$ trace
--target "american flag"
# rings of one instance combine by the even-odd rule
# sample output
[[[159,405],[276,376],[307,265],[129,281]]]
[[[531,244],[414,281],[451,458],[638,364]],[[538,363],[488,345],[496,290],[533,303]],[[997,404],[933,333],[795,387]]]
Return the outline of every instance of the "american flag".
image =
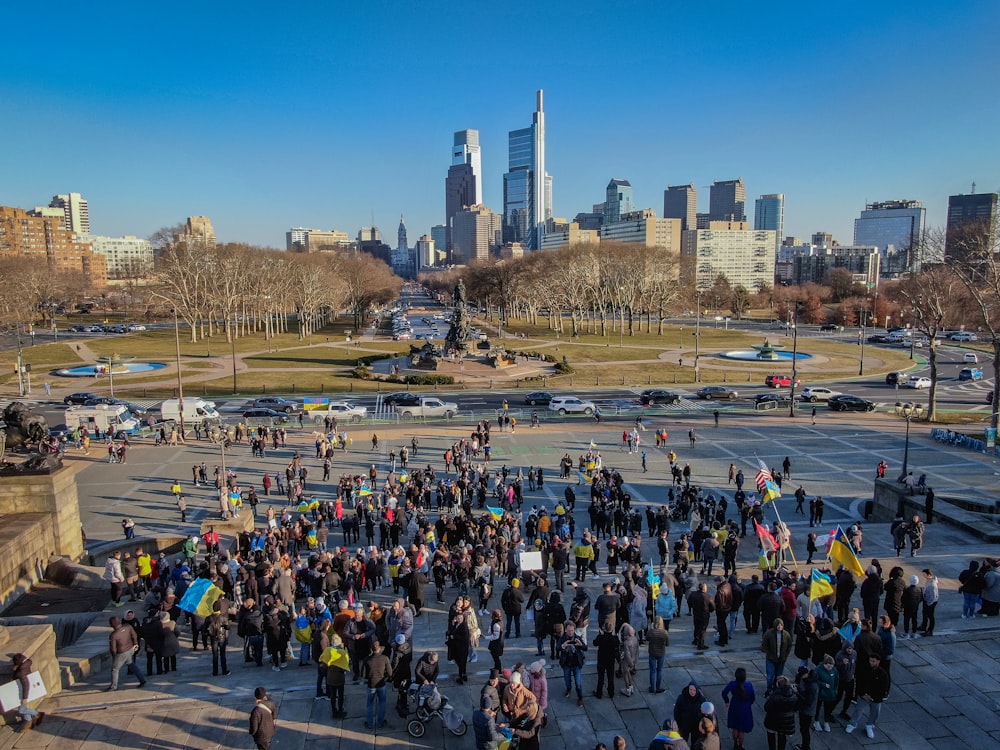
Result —
[[[757,489],[763,494],[768,482],[773,482],[773,476],[767,466],[761,459],[757,458],[759,469],[755,477]]]

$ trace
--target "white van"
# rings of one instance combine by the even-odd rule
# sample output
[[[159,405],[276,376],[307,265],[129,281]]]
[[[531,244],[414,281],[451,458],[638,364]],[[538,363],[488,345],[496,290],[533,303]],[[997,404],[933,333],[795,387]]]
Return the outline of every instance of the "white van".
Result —
[[[98,404],[90,406],[78,405],[70,406],[65,413],[66,424],[71,430],[79,426],[86,426],[92,433],[99,429],[102,433],[110,430],[114,434],[121,432],[129,434],[135,434],[139,432],[141,426],[140,421],[131,414],[126,406],[119,404]]]
[[[206,401],[199,397],[183,397],[183,413],[185,424],[192,424],[196,422],[221,422],[221,417],[214,402]],[[165,400],[161,405],[161,420],[180,422],[180,403],[177,398]]]

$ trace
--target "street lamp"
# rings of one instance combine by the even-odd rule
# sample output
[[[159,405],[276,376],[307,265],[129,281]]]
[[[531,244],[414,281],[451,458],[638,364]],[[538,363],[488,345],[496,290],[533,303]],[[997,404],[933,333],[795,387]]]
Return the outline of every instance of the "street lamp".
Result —
[[[906,425],[903,462],[902,469],[899,479],[901,481],[906,477],[908,470],[908,457],[909,445],[910,423],[913,418],[921,418],[924,409],[921,405],[908,402],[904,403],[897,402],[895,406],[895,412],[906,420]]]
[[[98,357],[96,361],[107,365],[110,385],[110,393],[112,397],[114,396],[113,375],[115,366],[122,364],[125,362],[133,360],[134,356],[125,356],[114,353],[110,356]]]
[[[236,395],[238,391],[237,384],[236,346],[236,326],[234,320],[230,333],[232,360],[233,382],[233,394]],[[301,313],[300,315],[300,335],[301,333]]]
[[[699,381],[699,368],[700,346],[700,301],[702,293],[699,289],[696,294],[697,303],[696,316],[696,331],[694,334],[696,340],[695,343],[695,357],[694,361],[695,373],[694,379],[696,383]]]
[[[180,442],[185,442],[184,401],[181,370],[178,317],[176,307],[172,308],[175,337],[175,351],[177,375],[178,409],[178,415]]]
[[[791,373],[791,385],[789,409],[789,417],[795,417],[795,392],[797,376],[797,332],[798,312],[800,301],[796,300],[792,311],[793,341],[792,366]]]
[[[859,343],[861,348],[859,370],[859,376],[864,375],[864,347],[865,343],[864,332],[863,327],[859,332]]]

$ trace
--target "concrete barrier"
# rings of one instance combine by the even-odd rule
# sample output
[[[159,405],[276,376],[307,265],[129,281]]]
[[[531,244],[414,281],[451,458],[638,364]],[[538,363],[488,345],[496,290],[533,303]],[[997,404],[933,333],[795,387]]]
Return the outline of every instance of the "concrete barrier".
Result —
[[[918,514],[926,523],[945,523],[957,527],[988,543],[1000,543],[1000,526],[997,522],[997,505],[995,501],[972,492],[962,498],[950,498],[946,495],[935,494],[932,518],[926,518],[925,507],[925,496],[918,494],[910,495],[905,487],[899,483],[888,479],[875,479],[873,505],[873,520],[880,522],[891,522],[900,511],[905,519],[909,519]]]

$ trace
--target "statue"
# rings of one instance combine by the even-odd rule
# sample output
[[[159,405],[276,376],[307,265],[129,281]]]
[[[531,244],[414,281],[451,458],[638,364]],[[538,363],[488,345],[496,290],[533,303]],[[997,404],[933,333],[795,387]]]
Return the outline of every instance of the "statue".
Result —
[[[446,338],[446,342],[455,350],[463,353],[468,350],[468,343],[472,340],[470,316],[468,312],[465,286],[463,280],[459,279],[455,286],[453,299],[455,308],[454,319]]]
[[[11,448],[37,446],[48,437],[48,426],[44,416],[33,414],[29,408],[23,404],[16,402],[12,402],[3,410],[3,418],[6,428],[6,447]]]
[[[460,278],[456,284],[453,295],[453,302],[455,306],[464,306],[467,304],[466,291],[463,279]]]
[[[3,411],[3,426],[0,430],[0,475],[23,474],[44,474],[62,468],[62,458],[54,438],[50,437],[46,420],[43,416],[33,414],[29,408],[19,402],[12,402]],[[29,454],[27,460],[19,465],[2,459],[8,448],[13,449],[22,449]]]

